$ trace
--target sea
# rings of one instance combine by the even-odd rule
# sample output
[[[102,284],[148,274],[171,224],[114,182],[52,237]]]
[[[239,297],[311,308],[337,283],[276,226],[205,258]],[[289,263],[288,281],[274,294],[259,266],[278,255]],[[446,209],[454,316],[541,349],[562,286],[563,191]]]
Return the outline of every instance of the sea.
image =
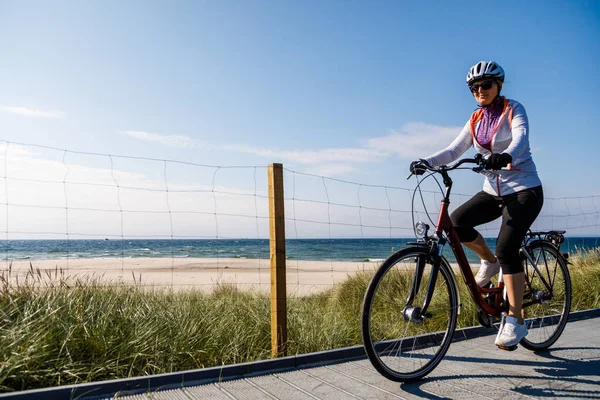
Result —
[[[165,239],[147,240],[143,239],[89,240],[0,240],[0,260],[38,260],[95,258],[229,258],[252,259],[269,259],[269,239]],[[290,239],[286,241],[286,252],[288,260],[350,261],[357,262],[382,261],[394,252],[400,250],[410,242],[414,242],[415,238],[384,238],[328,239]],[[561,251],[571,253],[579,250],[596,249],[600,246],[600,237],[567,237],[561,247]],[[479,262],[478,257],[471,251],[464,248],[469,262]],[[449,260],[455,259],[448,245],[443,252]],[[495,248],[495,239],[485,239],[493,252]]]

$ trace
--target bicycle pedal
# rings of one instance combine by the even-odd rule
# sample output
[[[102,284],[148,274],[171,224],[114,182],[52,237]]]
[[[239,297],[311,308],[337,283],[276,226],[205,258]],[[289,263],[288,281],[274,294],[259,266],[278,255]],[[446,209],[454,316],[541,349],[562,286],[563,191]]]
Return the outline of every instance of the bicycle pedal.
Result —
[[[517,349],[518,347],[517,345],[511,346],[507,346],[497,345],[498,348],[504,350],[509,351],[513,351]]]

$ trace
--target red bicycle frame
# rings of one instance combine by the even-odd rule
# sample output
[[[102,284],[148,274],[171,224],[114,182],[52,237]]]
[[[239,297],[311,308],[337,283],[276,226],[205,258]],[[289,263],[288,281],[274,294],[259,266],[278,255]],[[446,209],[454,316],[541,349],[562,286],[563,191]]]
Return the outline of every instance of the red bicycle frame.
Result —
[[[493,307],[484,300],[482,294],[495,294],[496,298],[494,303],[498,305],[501,304],[502,297],[504,289],[504,283],[500,281],[497,287],[491,288],[482,288],[476,283],[475,278],[448,213],[449,198],[452,182],[450,181],[450,185],[446,187],[446,194],[441,203],[441,207],[435,232],[438,238],[442,238],[442,231],[447,237],[464,279],[465,283],[469,289],[472,297],[478,307],[487,313],[495,317],[500,317],[502,310],[498,307]],[[446,178],[443,182],[446,183]]]

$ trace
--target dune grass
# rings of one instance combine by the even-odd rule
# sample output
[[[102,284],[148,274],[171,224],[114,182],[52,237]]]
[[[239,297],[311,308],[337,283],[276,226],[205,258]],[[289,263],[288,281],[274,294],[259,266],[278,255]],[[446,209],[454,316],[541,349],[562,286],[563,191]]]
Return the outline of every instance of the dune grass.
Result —
[[[0,278],[0,391],[12,391],[194,369],[270,358],[270,315],[269,296],[258,292],[243,292],[228,284],[216,285],[212,292],[155,290],[129,285],[107,285],[96,279],[70,281],[62,276],[57,280],[32,268],[28,277],[17,284],[11,283],[7,271]],[[288,354],[299,354],[361,344],[360,325],[360,308],[370,275],[359,273],[325,292],[308,296],[288,299]],[[573,284],[572,311],[600,307],[600,248],[571,255],[570,271]],[[458,327],[478,325],[475,308],[463,284],[459,282],[463,305]],[[40,288],[42,281],[55,283]]]

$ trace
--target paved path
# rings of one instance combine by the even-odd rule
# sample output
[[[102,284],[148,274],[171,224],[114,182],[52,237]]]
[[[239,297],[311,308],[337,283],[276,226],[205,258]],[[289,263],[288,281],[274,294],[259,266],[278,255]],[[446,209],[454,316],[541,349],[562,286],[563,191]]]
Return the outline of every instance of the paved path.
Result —
[[[492,343],[495,336],[485,336],[452,344],[444,360],[428,377],[416,383],[400,384],[385,379],[376,372],[367,360],[361,360],[248,378],[160,392],[119,397],[124,400],[168,400],[213,399],[217,400],[246,399],[333,399],[381,399],[450,398],[457,399],[578,398],[600,399],[600,318],[569,322],[560,340],[548,351],[537,354],[521,347],[513,352],[499,350]]]
[[[68,386],[0,395],[0,398],[44,400],[92,400],[116,398],[126,400],[192,400],[196,399],[225,400],[242,400],[279,399],[283,400],[324,399],[410,399],[421,398],[446,399],[478,399],[549,398],[600,399],[600,309],[573,314],[561,338],[551,349],[537,354],[521,347],[513,352],[499,350],[493,343],[493,331],[482,328],[470,328],[462,333],[472,339],[454,342],[440,365],[427,377],[415,383],[401,384],[387,380],[377,373],[365,357],[361,347],[302,356],[202,370]],[[354,361],[340,361],[349,357]],[[492,335],[481,336],[489,331]]]

